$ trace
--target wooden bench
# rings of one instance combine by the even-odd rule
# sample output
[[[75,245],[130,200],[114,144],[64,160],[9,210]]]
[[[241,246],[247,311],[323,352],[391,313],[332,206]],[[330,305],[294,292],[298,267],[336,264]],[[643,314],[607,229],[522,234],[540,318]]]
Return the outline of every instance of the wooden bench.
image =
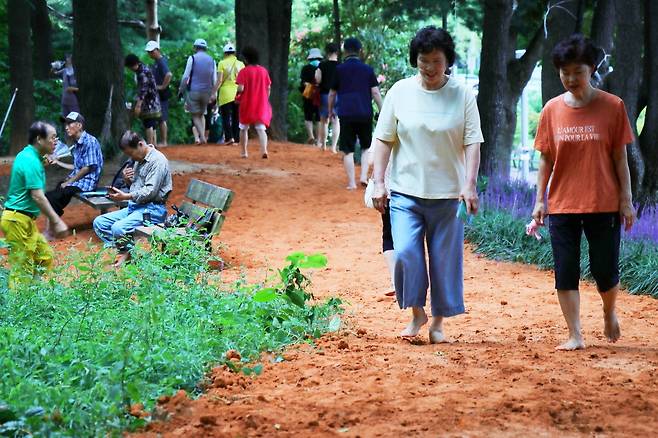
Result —
[[[229,209],[234,195],[233,191],[196,179],[192,179],[189,184],[185,196],[190,200],[183,202],[179,209],[182,213],[188,217],[190,222],[194,223],[195,228],[201,228],[206,231],[209,238],[219,233],[225,218],[224,213]],[[136,227],[134,234],[136,238],[149,238],[164,230],[163,224]],[[185,230],[182,226],[179,230],[184,234]]]
[[[128,201],[114,201],[99,192],[81,192],[74,195],[74,197],[83,203],[91,207],[100,211],[100,214],[104,214],[108,212],[111,208],[123,208],[128,205]]]

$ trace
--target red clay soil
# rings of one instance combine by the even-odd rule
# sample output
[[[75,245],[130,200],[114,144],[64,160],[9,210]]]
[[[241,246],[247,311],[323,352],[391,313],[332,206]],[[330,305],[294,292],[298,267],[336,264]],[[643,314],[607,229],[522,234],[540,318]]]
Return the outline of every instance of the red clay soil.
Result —
[[[210,372],[210,387],[203,397],[192,401],[183,394],[162,397],[157,412],[168,420],[151,423],[139,436],[231,437],[248,436],[337,436],[341,437],[458,436],[480,437],[503,436],[658,436],[658,328],[655,320],[657,300],[622,293],[619,301],[622,338],[616,345],[607,344],[602,334],[603,325],[600,301],[592,284],[582,286],[582,321],[588,349],[575,352],[556,352],[553,347],[564,340],[565,326],[553,288],[552,274],[529,266],[491,261],[465,251],[465,292],[467,314],[449,319],[445,325],[452,344],[428,345],[426,330],[418,342],[411,343],[396,337],[410,316],[382,294],[390,283],[381,250],[380,219],[376,212],[363,207],[362,191],[347,192],[340,157],[300,145],[273,143],[268,161],[255,154],[247,160],[240,159],[237,147],[213,146],[179,146],[163,150],[171,160],[223,165],[204,172],[175,176],[173,202],[178,204],[190,178],[195,177],[235,190],[236,196],[221,234],[223,256],[230,266],[223,274],[227,282],[244,272],[254,281],[264,278],[267,269],[282,266],[285,256],[294,250],[328,255],[329,267],[312,273],[314,294],[319,298],[338,296],[347,302],[340,332],[324,336],[313,345],[290,346],[284,353],[285,362],[273,363],[265,358],[263,374],[255,378],[232,374],[220,367]],[[83,205],[75,205],[63,217],[80,232],[56,245],[61,248],[93,235],[88,226],[95,213]]]

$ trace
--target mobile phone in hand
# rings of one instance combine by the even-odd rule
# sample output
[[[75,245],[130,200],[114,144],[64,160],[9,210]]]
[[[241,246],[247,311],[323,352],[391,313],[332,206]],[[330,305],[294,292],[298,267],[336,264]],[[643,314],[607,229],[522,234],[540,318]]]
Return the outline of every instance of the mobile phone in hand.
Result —
[[[468,212],[465,200],[460,200],[459,203],[457,211],[456,217],[466,224],[471,224],[473,215],[468,213]]]

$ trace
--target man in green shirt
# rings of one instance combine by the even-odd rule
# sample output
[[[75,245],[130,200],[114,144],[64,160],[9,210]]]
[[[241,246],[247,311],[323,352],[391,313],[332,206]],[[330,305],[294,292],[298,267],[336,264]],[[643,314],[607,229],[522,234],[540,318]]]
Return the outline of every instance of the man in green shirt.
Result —
[[[49,219],[51,235],[63,236],[69,228],[54,211],[44,194],[46,182],[43,157],[53,153],[58,138],[54,127],[44,122],[34,122],[29,129],[29,144],[16,156],[12,168],[8,193],[0,221],[0,226],[10,247],[9,261],[11,269],[9,280],[9,288],[14,289],[21,283],[28,282],[37,272],[38,267],[45,268],[51,267],[53,260],[53,252],[43,235],[39,231],[36,225],[36,219],[40,213],[44,213]]]

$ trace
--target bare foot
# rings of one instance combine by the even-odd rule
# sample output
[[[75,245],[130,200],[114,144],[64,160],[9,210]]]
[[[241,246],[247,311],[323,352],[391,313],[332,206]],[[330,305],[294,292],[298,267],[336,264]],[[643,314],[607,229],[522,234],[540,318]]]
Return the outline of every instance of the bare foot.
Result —
[[[240,156],[240,157],[245,159],[248,158],[248,154],[242,153]]]
[[[445,336],[442,330],[433,329],[429,329],[429,340],[431,344],[447,343],[449,342]]]
[[[114,262],[112,266],[115,268],[119,268],[120,267],[127,262],[131,258],[130,253],[126,252],[125,253],[121,253],[117,254],[117,255]]]
[[[608,314],[604,314],[604,323],[605,321],[604,333],[608,341],[608,342],[615,343],[619,339],[621,335],[620,326],[615,312],[613,311]]]
[[[347,186],[346,189],[349,190],[355,190],[358,188],[355,186]]]
[[[585,348],[585,344],[582,338],[570,337],[566,342],[556,347],[555,346],[555,350],[560,351],[568,351],[581,350]]]
[[[413,312],[413,317],[411,322],[407,326],[400,334],[401,337],[413,337],[417,336],[422,326],[426,324],[428,320],[427,316],[422,308],[412,308]]]

